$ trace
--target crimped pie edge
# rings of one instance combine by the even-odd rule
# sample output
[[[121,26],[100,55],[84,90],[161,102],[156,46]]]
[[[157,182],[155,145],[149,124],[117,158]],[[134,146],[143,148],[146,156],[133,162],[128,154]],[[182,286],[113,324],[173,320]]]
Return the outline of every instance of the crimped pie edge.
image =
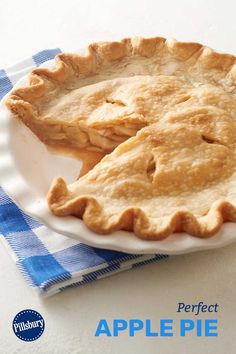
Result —
[[[124,58],[126,56],[137,54],[148,57],[154,55],[158,46],[167,46],[169,51],[173,53],[173,58],[184,61],[197,53],[198,59],[209,70],[213,70],[217,67],[234,81],[236,77],[236,57],[232,55],[218,53],[203,45],[196,43],[170,41],[160,37],[146,39],[125,39],[120,42],[112,42],[94,43],[88,47],[88,53],[85,57],[77,54],[67,54],[63,53],[56,56],[56,69],[39,68],[32,71],[29,78],[29,86],[13,90],[6,102],[8,108],[27,124],[25,120],[37,114],[31,101],[37,100],[47,93],[46,90],[45,78],[52,81],[57,85],[69,79],[75,72],[85,75],[89,75],[96,72],[103,63]],[[133,230],[138,237],[150,240],[162,239],[174,232],[179,231],[184,231],[192,235],[205,238],[214,235],[225,221],[236,221],[236,208],[230,203],[223,200],[215,202],[210,209],[207,215],[198,220],[192,213],[184,211],[179,211],[170,216],[167,223],[160,229],[152,227],[147,217],[143,211],[137,208],[128,208],[118,215],[116,221],[111,224],[106,222],[102,224],[100,215],[101,207],[94,198],[82,197],[78,197],[64,205],[63,207],[58,207],[57,203],[61,204],[63,197],[66,197],[67,189],[65,182],[61,178],[57,178],[54,182],[48,194],[48,202],[51,209],[56,215],[71,215],[74,209],[79,209],[78,215],[82,217],[87,225],[96,232],[106,234],[121,229],[126,228],[127,220],[129,218],[128,225],[132,224],[130,231]]]
[[[206,71],[220,69],[220,71],[225,73],[225,76],[229,74],[232,81],[236,82],[236,56],[225,53],[219,53],[201,44],[193,42],[179,42],[173,39],[166,39],[162,37],[145,38],[137,37],[120,40],[120,42],[101,42],[90,44],[87,49],[87,54],[83,56],[79,54],[67,53],[61,53],[55,56],[55,68],[50,69],[46,68],[37,68],[33,70],[29,76],[29,85],[25,87],[14,89],[6,100],[6,104],[9,109],[27,124],[28,119],[37,116],[37,112],[34,108],[34,102],[40,99],[47,94],[47,88],[46,81],[50,81],[57,86],[67,81],[75,75],[90,75],[100,71],[103,66],[107,63],[123,59],[135,55],[139,55],[145,57],[151,57],[159,53],[158,50],[165,47],[174,60],[182,62],[190,59],[193,55],[197,56],[197,60]]]
[[[177,232],[185,232],[191,235],[202,238],[207,238],[212,236],[217,233],[224,222],[229,221],[236,222],[236,207],[229,202],[223,200],[219,200],[214,203],[206,215],[199,218],[195,217],[190,211],[180,210],[171,215],[166,220],[161,227],[156,223],[152,223],[144,212],[140,208],[134,207],[127,208],[117,215],[116,221],[111,222],[103,216],[103,212],[102,207],[95,198],[86,196],[76,197],[71,200],[66,200],[69,192],[65,182],[60,176],[54,180],[47,196],[50,209],[55,215],[62,216],[74,215],[82,218],[87,226],[92,230],[101,234],[108,234],[122,229],[134,232],[139,238],[150,240],[160,240],[165,238],[171,234]]]

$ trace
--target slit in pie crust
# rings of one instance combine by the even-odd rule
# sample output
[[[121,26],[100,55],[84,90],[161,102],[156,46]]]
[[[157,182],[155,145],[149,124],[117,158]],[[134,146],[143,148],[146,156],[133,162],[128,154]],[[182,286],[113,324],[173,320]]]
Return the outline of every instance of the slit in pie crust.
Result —
[[[31,73],[28,87],[15,89],[7,99],[7,106],[18,117],[47,145],[75,149],[85,162],[87,154],[95,159],[83,172],[81,177],[68,187],[61,177],[55,179],[48,194],[48,203],[52,212],[59,216],[74,215],[83,219],[87,226],[98,233],[107,234],[120,229],[132,231],[139,237],[149,240],[161,239],[175,232],[184,231],[194,236],[207,237],[214,235],[225,221],[236,221],[236,90],[236,58],[228,54],[221,54],[197,43],[184,43],[158,37],[147,39],[139,38],[125,39],[120,42],[95,43],[89,46],[87,55],[71,54],[59,54],[56,58],[56,67],[52,69],[38,68]]]

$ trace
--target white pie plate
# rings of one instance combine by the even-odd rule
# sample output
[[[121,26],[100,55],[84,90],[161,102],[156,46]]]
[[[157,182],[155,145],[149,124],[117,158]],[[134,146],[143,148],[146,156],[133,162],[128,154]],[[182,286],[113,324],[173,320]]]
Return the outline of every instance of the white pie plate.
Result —
[[[10,112],[5,108],[4,98],[0,103],[0,184],[7,193],[22,210],[29,215],[39,220],[49,228],[61,234],[68,236],[95,247],[109,249],[131,253],[142,254],[162,253],[163,254],[182,254],[200,250],[212,249],[224,246],[233,242],[236,240],[236,224],[232,223],[227,223],[223,225],[219,233],[211,238],[205,239],[196,238],[185,233],[176,233],[161,241],[145,241],[138,238],[131,232],[120,231],[109,235],[100,235],[93,232],[86,227],[82,220],[75,217],[57,217],[50,213],[46,201],[46,195],[51,182],[55,176],[61,176],[68,182],[74,181],[78,175],[82,163],[70,157],[60,156],[50,153],[44,145],[34,136],[32,132],[16,119],[12,118]],[[26,76],[21,79],[15,86],[22,86],[26,85],[28,81]],[[42,66],[51,67],[54,61],[50,61]]]

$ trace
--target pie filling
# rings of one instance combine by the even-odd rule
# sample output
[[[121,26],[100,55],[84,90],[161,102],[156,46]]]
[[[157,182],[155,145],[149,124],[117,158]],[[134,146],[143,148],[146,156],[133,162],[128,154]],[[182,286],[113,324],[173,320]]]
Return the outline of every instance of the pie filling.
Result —
[[[180,104],[189,99],[186,93],[186,88],[191,86],[179,78],[160,76],[138,76],[109,80],[76,89],[59,92],[49,103],[41,101],[38,108],[38,118],[29,123],[34,124],[33,128],[37,135],[45,142],[50,145],[62,145],[80,149],[84,149],[109,153],[116,147],[130,137],[136,135],[137,131],[157,120],[160,115],[170,107]],[[40,109],[41,105],[45,108]]]
[[[77,156],[85,163],[79,179],[68,187],[61,177],[54,180],[48,195],[48,203],[52,212],[59,216],[74,215],[81,218],[94,231],[104,234],[122,229],[134,231],[137,236],[146,239],[161,239],[176,231],[184,231],[199,237],[207,237],[216,233],[224,221],[236,221],[236,146],[235,57],[216,53],[196,43],[172,43],[159,38],[137,42],[127,39],[118,44],[111,43],[91,46],[87,57],[61,54],[58,71],[40,70],[35,73],[43,76],[43,82],[33,76],[30,88],[18,90],[7,103],[9,107],[48,146],[63,147],[77,152]],[[34,87],[35,79],[39,85]]]

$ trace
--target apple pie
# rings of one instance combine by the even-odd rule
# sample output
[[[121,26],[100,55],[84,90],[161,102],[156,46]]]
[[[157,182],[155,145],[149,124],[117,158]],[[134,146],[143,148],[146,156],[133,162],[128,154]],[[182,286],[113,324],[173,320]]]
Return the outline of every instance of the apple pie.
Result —
[[[58,216],[72,215],[83,219],[86,225],[97,233],[106,234],[122,229],[134,232],[138,237],[148,240],[163,239],[172,233],[184,231],[194,236],[207,237],[214,235],[225,221],[236,221],[236,56],[218,53],[207,47],[197,43],[184,43],[157,37],[148,39],[138,38],[125,39],[119,42],[104,42],[91,44],[86,55],[64,53],[57,55],[55,69],[37,68],[29,75],[29,86],[13,90],[6,102],[8,108],[48,146],[63,147],[78,151],[79,156],[88,167],[76,181],[68,186],[60,176],[54,180],[48,194],[48,204],[51,211]]]

